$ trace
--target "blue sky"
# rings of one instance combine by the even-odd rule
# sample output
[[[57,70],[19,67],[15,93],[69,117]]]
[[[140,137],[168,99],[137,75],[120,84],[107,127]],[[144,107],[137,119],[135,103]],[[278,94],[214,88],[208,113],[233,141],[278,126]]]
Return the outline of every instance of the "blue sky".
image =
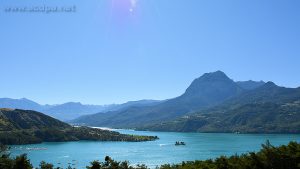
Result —
[[[249,1],[227,0],[83,0],[0,0],[0,62],[1,70],[0,97],[20,98],[25,97],[41,103],[61,103],[69,101],[79,101],[83,103],[96,104],[123,103],[130,100],[149,99],[164,99],[174,97],[182,94],[192,80],[207,72],[221,70],[234,80],[258,80],[273,81],[280,86],[296,87],[300,86],[300,0],[253,0]],[[10,7],[21,7],[44,6],[51,7],[69,7],[76,6],[76,12],[54,12],[50,13],[40,12],[4,12]]]

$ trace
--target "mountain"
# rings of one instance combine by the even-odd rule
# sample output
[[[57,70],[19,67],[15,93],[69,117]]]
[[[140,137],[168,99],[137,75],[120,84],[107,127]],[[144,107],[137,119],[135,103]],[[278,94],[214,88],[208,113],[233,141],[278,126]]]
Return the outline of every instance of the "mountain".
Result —
[[[148,141],[158,139],[154,136],[138,136],[121,134],[117,132],[110,131],[90,128],[86,127],[73,127],[66,123],[60,121],[36,111],[16,109],[0,109],[0,144],[28,144],[46,142],[68,141],[89,140],[114,141]]]
[[[0,125],[0,131],[20,130],[23,129],[38,129],[46,127],[53,128],[64,128],[69,127],[71,126],[67,124],[48,116],[38,112],[34,111],[17,109],[0,109],[0,120],[1,118]]]
[[[200,77],[194,80],[191,84],[181,96],[171,99],[165,101],[155,105],[149,106],[132,106],[128,108],[117,111],[112,111],[105,113],[99,113],[91,115],[86,115],[72,121],[72,123],[88,125],[95,126],[118,127],[135,127],[143,125],[150,124],[159,123],[167,120],[171,120],[195,111],[215,106],[243,92],[244,90],[231,79],[227,77],[224,72],[219,71],[210,73],[206,73]]]
[[[138,107],[149,106],[153,106],[158,104],[164,102],[164,100],[160,101],[162,100],[150,100],[145,99],[143,100],[133,101],[129,101],[125,103],[121,104],[114,104],[110,107],[104,110],[106,111],[103,112],[114,111],[121,110],[131,107]]]
[[[269,82],[253,90],[248,91],[226,101],[218,106],[195,113],[170,121],[150,126],[141,127],[140,129],[164,131],[196,132],[230,132],[253,133],[300,133],[300,88],[287,88],[278,86],[272,82]]]
[[[44,109],[43,112],[52,117],[65,121],[69,120],[74,119],[83,115],[98,113],[107,109],[105,108],[109,108],[109,106],[95,105],[84,105],[79,102],[70,102],[66,103],[49,107]]]
[[[191,84],[186,90],[184,94],[176,98],[176,102],[180,102],[189,106],[190,107],[192,107],[192,111],[195,110],[202,108],[207,107],[213,106],[226,100],[231,97],[243,92],[243,89],[241,88],[231,79],[224,73],[220,71],[215,71],[217,72],[210,73],[206,73],[200,77],[194,80]]]
[[[0,108],[22,109],[27,110],[33,110],[42,112],[46,114],[64,121],[76,118],[82,115],[97,113],[102,111],[109,107],[110,106],[92,105],[84,105],[80,103],[76,103],[72,102],[62,104],[54,105],[42,105],[28,99],[24,98],[20,99],[0,98]]]
[[[250,80],[248,81],[240,81],[236,82],[240,87],[246,90],[251,90],[259,87],[265,84],[265,82],[263,81],[254,81]]]
[[[114,111],[126,108],[132,106],[140,106],[153,105],[157,104],[162,101],[152,100],[148,100],[132,101],[122,104],[100,105],[86,105],[82,104],[79,102],[70,102],[62,104],[52,105],[42,105],[28,99],[24,98],[20,99],[0,98],[0,108],[22,109],[27,110],[33,110],[37,111],[42,112],[50,116],[58,119],[64,121],[68,121],[79,117],[84,115],[93,114],[101,112]]]
[[[3,108],[15,108],[29,110],[35,110],[40,111],[44,109],[43,106],[33,101],[29,100],[25,98],[19,99],[4,98],[0,98],[0,107]]]

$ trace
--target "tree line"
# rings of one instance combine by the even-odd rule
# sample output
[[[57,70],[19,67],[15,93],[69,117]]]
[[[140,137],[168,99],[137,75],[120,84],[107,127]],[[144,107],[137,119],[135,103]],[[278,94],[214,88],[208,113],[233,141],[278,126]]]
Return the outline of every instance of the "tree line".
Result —
[[[264,145],[263,143],[261,150],[257,152],[250,152],[245,154],[239,155],[225,156],[221,156],[215,159],[201,160],[183,162],[179,164],[166,164],[156,167],[156,169],[300,169],[300,144],[296,142],[291,142],[287,145],[283,145],[276,147],[272,145],[267,141]],[[0,154],[0,169],[33,169],[33,167],[25,153],[21,155],[13,158],[9,155],[7,146],[1,145]],[[106,156],[103,162],[95,161],[91,162],[89,166],[85,167],[88,169],[149,169],[145,164],[135,166],[131,166],[128,161],[116,161],[108,156]],[[53,164],[42,161],[37,169],[63,169],[59,167],[54,167]],[[68,165],[67,169],[72,169],[72,167]]]

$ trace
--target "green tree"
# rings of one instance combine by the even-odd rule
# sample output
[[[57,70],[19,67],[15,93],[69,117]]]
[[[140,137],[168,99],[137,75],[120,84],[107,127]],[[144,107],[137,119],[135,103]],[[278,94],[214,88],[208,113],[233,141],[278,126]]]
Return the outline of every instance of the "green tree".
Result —
[[[3,169],[11,169],[13,165],[13,161],[10,157],[9,159],[10,154],[8,153],[9,147],[5,145],[1,144],[0,145],[0,168]]]
[[[228,159],[224,156],[220,156],[222,157],[217,158],[215,162],[216,162],[216,165],[218,169],[229,169]]]
[[[92,163],[91,161],[91,166],[87,166],[87,169],[101,169],[102,167],[100,162],[98,161],[93,161]]]
[[[53,164],[47,163],[45,161],[41,161],[39,165],[40,167],[40,169],[53,169],[54,165],[53,167]]]
[[[30,164],[30,160],[28,159],[26,154],[22,154],[22,155],[16,157],[15,160],[14,164],[13,169],[31,169],[33,168],[31,162]]]

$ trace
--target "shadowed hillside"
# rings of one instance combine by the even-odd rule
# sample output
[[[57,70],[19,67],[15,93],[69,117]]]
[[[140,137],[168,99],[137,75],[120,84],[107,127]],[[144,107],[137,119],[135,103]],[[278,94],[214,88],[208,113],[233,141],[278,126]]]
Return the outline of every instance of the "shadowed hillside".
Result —
[[[154,136],[141,136],[121,134],[117,132],[104,130],[96,129],[85,127],[73,127],[67,124],[48,116],[38,112],[26,110],[15,109],[0,109],[0,143],[5,144],[26,144],[46,142],[74,141],[83,140],[115,141],[148,141],[158,139]]]
[[[193,131],[202,132],[232,132],[255,133],[300,133],[300,88],[287,88],[276,86],[273,82],[269,82],[254,90],[249,91],[224,102],[224,103],[218,106],[195,113],[188,116],[182,117],[175,120],[155,125],[142,127],[141,129],[165,131],[180,131],[189,132]]]
[[[149,124],[154,124],[163,122],[174,119],[193,112],[206,109],[217,105],[229,99],[242,93],[247,90],[242,88],[235,82],[231,79],[226,76],[226,74],[220,71],[210,73],[206,73],[192,82],[190,86],[186,89],[185,93],[178,97],[171,99],[165,101],[165,102],[152,106],[134,107],[130,107],[126,109],[119,111],[113,111],[103,114],[100,113],[92,115],[83,116],[79,118],[72,121],[73,123],[87,125],[97,126],[120,127],[129,127],[133,128],[138,127]],[[254,83],[249,85],[256,84]]]

